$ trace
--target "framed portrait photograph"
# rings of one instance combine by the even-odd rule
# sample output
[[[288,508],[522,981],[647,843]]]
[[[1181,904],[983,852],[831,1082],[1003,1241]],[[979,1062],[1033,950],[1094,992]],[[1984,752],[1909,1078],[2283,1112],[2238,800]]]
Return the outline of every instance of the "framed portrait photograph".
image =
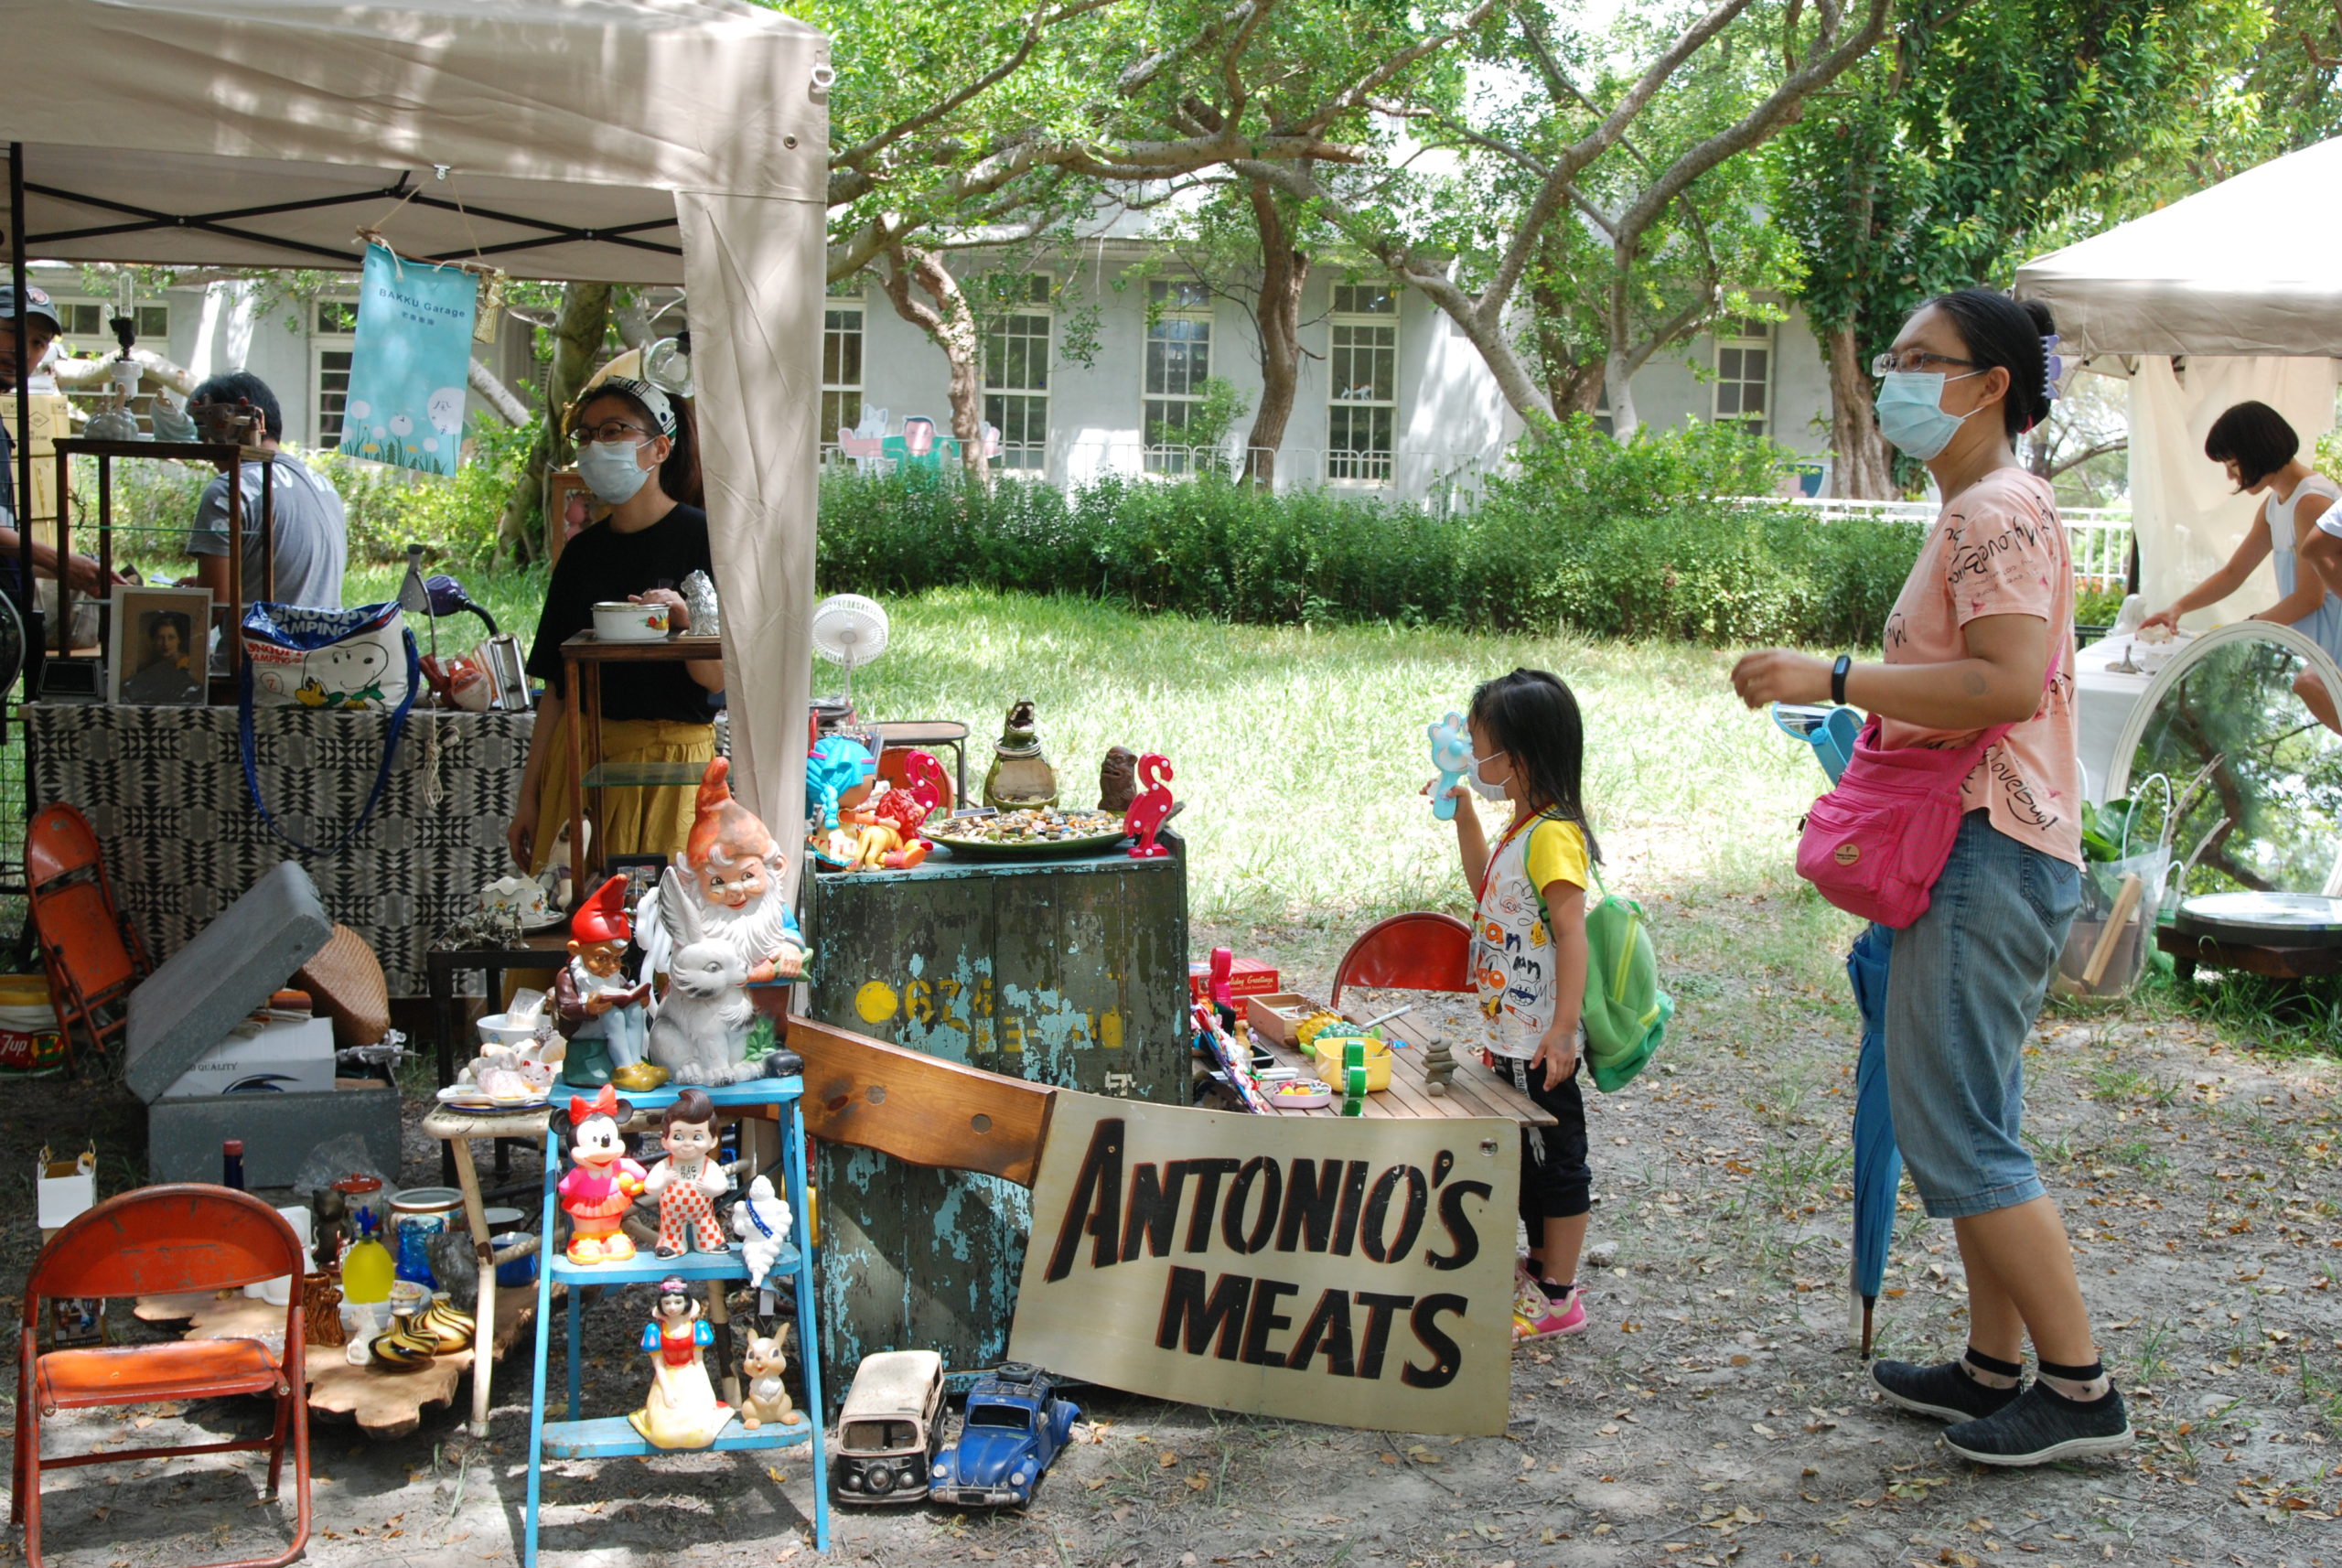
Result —
[[[108,696],[113,703],[154,705],[202,705],[206,699],[211,595],[208,589],[120,584],[112,590]]]

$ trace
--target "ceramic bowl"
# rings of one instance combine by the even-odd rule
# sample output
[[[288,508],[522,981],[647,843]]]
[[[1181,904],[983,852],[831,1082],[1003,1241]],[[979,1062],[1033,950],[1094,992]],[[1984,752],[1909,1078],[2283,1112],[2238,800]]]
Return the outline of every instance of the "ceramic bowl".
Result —
[[[670,606],[663,603],[639,604],[622,601],[602,601],[591,607],[596,637],[605,641],[648,641],[663,639],[669,633]]]
[[[510,1047],[529,1042],[534,1038],[536,1031],[535,1020],[523,1024],[516,1022],[508,1013],[498,1013],[481,1016],[475,1023],[484,1044]]]

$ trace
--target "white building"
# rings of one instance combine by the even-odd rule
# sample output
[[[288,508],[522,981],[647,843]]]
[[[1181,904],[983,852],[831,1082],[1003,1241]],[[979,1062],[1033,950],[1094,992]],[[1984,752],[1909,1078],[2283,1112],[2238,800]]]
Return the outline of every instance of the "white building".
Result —
[[[1210,377],[1234,383],[1247,409],[1225,435],[1221,462],[1237,465],[1262,381],[1248,306],[1188,283],[1130,274],[1144,253],[1133,247],[1108,251],[1009,292],[1026,302],[990,315],[985,324],[984,419],[1001,434],[1000,467],[1068,484],[1105,473],[1186,472],[1197,455],[1151,437],[1187,424]],[[1419,294],[1346,278],[1338,267],[1316,267],[1304,295],[1300,382],[1277,464],[1280,485],[1321,483],[1402,499],[1435,499],[1498,464],[1520,430],[1480,355],[1446,317]],[[1746,322],[1729,333],[1703,336],[1655,356],[1635,380],[1638,410],[1648,425],[1665,430],[1691,419],[1744,418],[1799,455],[1827,457],[1827,367],[1795,306],[1782,323]],[[876,409],[887,413],[886,435],[903,435],[906,419],[925,416],[947,437],[951,427],[943,355],[918,327],[902,319],[876,284],[835,285],[826,311],[822,428],[827,447]],[[1094,349],[1084,362],[1065,351],[1070,318],[1095,307]],[[991,260],[959,256],[963,282]]]

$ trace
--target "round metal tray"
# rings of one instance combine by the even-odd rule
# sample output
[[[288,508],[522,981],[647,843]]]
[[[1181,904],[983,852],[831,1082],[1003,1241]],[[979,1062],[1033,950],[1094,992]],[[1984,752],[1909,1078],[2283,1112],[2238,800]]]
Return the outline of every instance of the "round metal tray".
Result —
[[[1129,835],[1120,831],[1068,839],[998,842],[946,837],[930,828],[923,834],[940,848],[969,858],[1000,860],[1068,858],[1101,854],[1128,840]]]
[[[2184,900],[2173,923],[2179,933],[2234,943],[2286,948],[2342,948],[2342,898],[2292,893],[2238,892],[2208,895]]]

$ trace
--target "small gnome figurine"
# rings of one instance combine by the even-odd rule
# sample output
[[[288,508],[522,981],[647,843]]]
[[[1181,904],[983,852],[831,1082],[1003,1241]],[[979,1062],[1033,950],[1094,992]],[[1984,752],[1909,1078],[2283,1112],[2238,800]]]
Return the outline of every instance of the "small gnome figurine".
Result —
[[[682,862],[686,883],[705,935],[731,943],[747,965],[749,985],[798,977],[802,971],[806,949],[793,913],[781,892],[781,848],[763,822],[733,798],[728,787],[728,759],[718,757],[708,765],[697,795],[695,817]]]
[[[627,878],[616,875],[604,882],[573,918],[568,963],[557,973],[553,992],[555,1015],[569,1044],[564,1064],[564,1081],[575,1088],[596,1088],[611,1080],[634,1092],[657,1089],[664,1075],[643,1060],[649,983],[635,983],[625,972],[625,956],[633,933],[625,907]]]

